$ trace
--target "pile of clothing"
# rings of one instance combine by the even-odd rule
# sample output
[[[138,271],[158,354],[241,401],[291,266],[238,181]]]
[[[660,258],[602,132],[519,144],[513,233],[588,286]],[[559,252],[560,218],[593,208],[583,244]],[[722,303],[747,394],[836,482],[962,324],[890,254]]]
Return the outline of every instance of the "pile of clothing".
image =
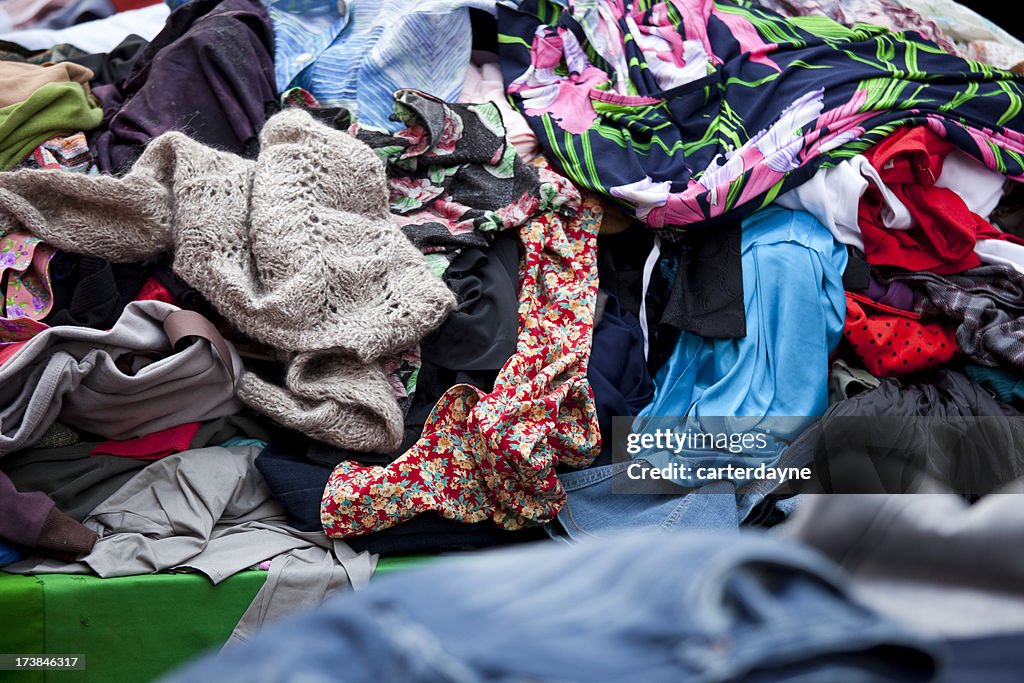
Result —
[[[566,540],[629,529],[773,527],[810,504],[807,491],[768,480],[675,481],[670,494],[612,495],[638,471],[682,464],[815,466],[818,490],[875,493],[940,492],[972,502],[1024,479],[1024,234],[1024,43],[955,2],[688,0],[565,2],[554,0],[388,0],[379,3],[290,0],[168,0],[167,4],[48,0],[4,7],[0,40],[0,517],[0,561],[11,572],[94,572],[102,577],[190,569],[218,581],[251,566],[269,567],[270,579],[235,633],[240,640],[305,593],[310,604],[337,587],[365,585],[379,556],[475,548],[550,537]],[[666,426],[678,432],[695,424],[727,435],[758,435],[760,449],[622,449],[624,439]]]

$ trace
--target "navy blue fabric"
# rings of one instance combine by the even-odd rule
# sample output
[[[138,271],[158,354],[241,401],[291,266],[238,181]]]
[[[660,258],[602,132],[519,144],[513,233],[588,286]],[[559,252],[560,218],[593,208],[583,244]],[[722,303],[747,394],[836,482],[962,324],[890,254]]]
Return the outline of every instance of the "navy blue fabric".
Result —
[[[637,318],[631,314],[622,312],[615,297],[608,295],[600,321],[594,329],[592,351],[587,377],[593,391],[602,438],[602,452],[596,464],[603,464],[610,456],[612,440],[612,418],[616,416],[635,416],[654,399],[654,385],[648,371],[643,348],[643,335]]]
[[[536,528],[518,532],[510,532],[498,528],[489,522],[467,524],[430,514],[423,514],[396,526],[363,536],[345,539],[357,553],[365,550],[385,556],[458,551],[537,539],[544,533]],[[310,461],[304,457],[304,446],[294,442],[275,441],[257,456],[255,463],[277,500],[285,510],[290,524],[301,532],[322,532],[320,505],[328,478],[333,468]]]
[[[967,683],[976,681],[986,683],[1020,683],[1024,669],[1024,633],[1010,633],[947,641],[946,645],[949,651],[949,666],[943,679],[942,683]]]

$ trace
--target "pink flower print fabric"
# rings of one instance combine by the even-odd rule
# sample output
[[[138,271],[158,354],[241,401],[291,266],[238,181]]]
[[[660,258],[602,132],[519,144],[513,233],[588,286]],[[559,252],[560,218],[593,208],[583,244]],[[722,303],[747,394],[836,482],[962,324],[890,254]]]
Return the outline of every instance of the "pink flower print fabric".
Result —
[[[0,282],[4,283],[3,300],[4,308],[0,315],[0,343],[26,341],[48,327],[40,321],[50,312],[53,304],[53,297],[49,276],[49,264],[55,252],[54,248],[28,233],[14,232],[3,236],[0,240]]]

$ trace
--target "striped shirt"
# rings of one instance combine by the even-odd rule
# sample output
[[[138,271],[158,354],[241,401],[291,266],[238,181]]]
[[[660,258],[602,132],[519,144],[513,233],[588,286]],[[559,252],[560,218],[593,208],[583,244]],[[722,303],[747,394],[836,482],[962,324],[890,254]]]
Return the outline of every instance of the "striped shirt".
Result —
[[[322,105],[347,107],[361,125],[396,131],[403,125],[388,119],[393,111],[393,92],[403,88],[412,88],[429,93],[448,101],[455,101],[459,96],[470,57],[472,42],[469,12],[470,6],[495,12],[494,0],[265,0],[272,20],[275,36],[275,67],[278,90],[282,92],[290,87],[301,87],[313,94]]]

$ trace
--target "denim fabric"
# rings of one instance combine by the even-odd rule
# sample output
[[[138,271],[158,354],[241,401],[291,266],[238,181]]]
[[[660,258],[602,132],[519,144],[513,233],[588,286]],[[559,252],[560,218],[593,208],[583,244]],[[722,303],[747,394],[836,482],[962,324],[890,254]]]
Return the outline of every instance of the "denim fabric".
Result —
[[[947,640],[945,644],[949,652],[950,665],[941,683],[958,683],[974,681],[982,681],[986,683],[1019,683],[1022,669],[1022,653],[1024,653],[1024,632],[984,636],[975,638]]]
[[[627,468],[633,463],[620,462],[607,466],[599,467],[558,475],[567,496],[567,501],[556,517],[570,539],[578,539],[591,535],[603,535],[633,529],[657,529],[663,531],[694,528],[738,531],[739,522],[734,485],[730,482],[718,482],[680,495],[650,494],[617,494],[612,491],[616,480],[627,482]]]
[[[632,462],[627,461],[558,475],[568,499],[556,518],[570,540],[593,535],[604,535],[625,530],[655,529],[663,531],[693,529],[736,530],[769,495],[775,493],[792,493],[790,487],[773,480],[756,480],[737,488],[733,482],[720,481],[695,489],[678,488],[678,495],[659,493],[621,493],[631,487],[627,471]],[[782,453],[776,466],[781,468],[804,467],[810,463],[811,457],[806,444],[813,444],[819,432],[810,428]],[[799,504],[800,495],[775,501],[774,506],[778,516],[788,518]],[[554,523],[547,525],[548,534],[558,537],[559,530]]]
[[[271,626],[247,645],[201,661],[168,676],[164,681],[432,681],[589,681],[809,683],[887,683],[935,681],[939,664],[930,643],[852,602],[846,595],[843,575],[832,563],[801,546],[754,535],[739,536],[695,532],[683,535],[626,535],[615,540],[565,546],[549,543],[458,558],[386,577],[357,593],[338,594],[317,611]]]

